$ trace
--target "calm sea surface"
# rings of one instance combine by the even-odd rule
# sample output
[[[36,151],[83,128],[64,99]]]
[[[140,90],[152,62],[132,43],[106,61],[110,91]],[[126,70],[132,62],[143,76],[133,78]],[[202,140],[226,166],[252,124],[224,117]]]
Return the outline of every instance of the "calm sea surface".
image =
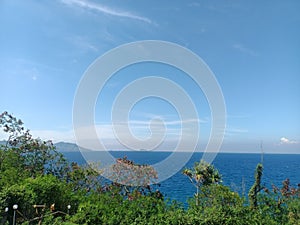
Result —
[[[254,173],[257,163],[260,163],[261,159],[261,154],[251,154],[219,153],[213,162],[214,165],[222,175],[223,184],[230,186],[232,190],[239,192],[242,195],[246,196],[254,180]],[[274,184],[280,187],[284,179],[289,178],[292,185],[295,186],[300,182],[300,154],[265,154],[263,163],[264,169],[262,182],[265,186],[270,188]],[[161,183],[159,190],[168,198],[179,201],[185,204],[188,198],[192,197],[195,192],[193,185],[189,182],[188,178],[181,174],[181,170],[178,173]],[[170,152],[163,152],[119,151],[114,151],[110,153],[116,158],[121,158],[125,156],[137,163],[144,164],[153,164],[161,161],[169,156]],[[63,153],[69,161],[74,161],[80,164],[85,164],[85,161],[80,152]],[[189,168],[193,166],[194,162],[198,161],[202,158],[202,153],[193,153],[192,157],[186,165]]]

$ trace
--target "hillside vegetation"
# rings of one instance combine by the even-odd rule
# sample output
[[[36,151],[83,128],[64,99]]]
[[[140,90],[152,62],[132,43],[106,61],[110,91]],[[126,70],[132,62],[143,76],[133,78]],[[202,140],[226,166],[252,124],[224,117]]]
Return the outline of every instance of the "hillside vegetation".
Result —
[[[0,116],[0,128],[7,133],[7,140],[0,145],[0,224],[12,224],[27,225],[31,224],[58,225],[136,224],[247,224],[251,225],[256,224],[300,224],[300,187],[291,187],[288,179],[284,181],[282,187],[274,187],[270,190],[261,185],[261,179],[263,175],[263,165],[258,164],[255,173],[255,179],[246,199],[222,184],[221,175],[213,166],[203,161],[195,162],[194,168],[187,168],[182,171],[182,175],[195,186],[195,195],[190,198],[188,208],[183,207],[181,203],[168,201],[159,190],[159,185],[148,185],[157,179],[157,172],[149,165],[138,165],[126,158],[118,159],[111,169],[112,178],[117,182],[108,182],[100,177],[101,171],[97,171],[96,166],[80,166],[73,162],[68,162],[61,153],[56,150],[52,142],[33,138],[29,130],[24,129],[23,122],[5,111]],[[133,181],[139,186],[130,186],[128,182]]]

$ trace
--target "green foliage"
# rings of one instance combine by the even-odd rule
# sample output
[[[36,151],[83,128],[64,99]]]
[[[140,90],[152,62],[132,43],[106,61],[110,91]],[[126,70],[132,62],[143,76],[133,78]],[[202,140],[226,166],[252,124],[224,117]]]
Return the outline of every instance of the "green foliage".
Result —
[[[16,153],[13,149],[9,149],[5,151],[4,151],[0,149],[0,153],[2,157],[1,167],[0,172],[0,189],[6,186],[10,186],[14,184],[18,183],[27,177],[29,177],[29,173],[25,170],[24,169],[24,157],[19,154]]]
[[[24,180],[18,184],[13,185],[9,187],[5,187],[0,193],[0,208],[8,207],[11,209],[14,204],[19,205],[18,210],[22,213],[22,217],[18,220],[23,221],[30,219],[34,217],[40,216],[41,213],[49,212],[51,204],[55,204],[55,211],[61,211],[66,212],[68,203],[74,205],[75,207],[77,203],[76,198],[71,190],[69,186],[52,175],[47,175],[34,178],[28,178]],[[45,205],[45,207],[40,209],[33,208],[34,205]],[[12,217],[12,209],[10,213]]]
[[[101,182],[102,180],[100,176],[99,178],[99,174],[98,171],[89,165],[87,167],[86,165],[80,166],[77,163],[73,162],[70,165],[68,170],[66,171],[64,180],[72,187],[73,191],[78,192],[86,193],[89,192],[93,190],[97,190],[101,189]]]
[[[248,196],[249,198],[251,208],[252,207],[257,207],[257,196],[259,192],[263,189],[261,186],[261,182],[263,170],[263,168],[262,164],[258,164],[255,171],[255,181],[249,192]]]
[[[51,141],[44,141],[33,138],[29,131],[23,127],[23,122],[6,112],[0,115],[0,128],[7,133],[7,140],[4,145],[0,145],[0,203],[1,215],[3,209],[8,207],[9,211],[3,214],[5,219],[12,220],[13,211],[12,207],[15,203],[19,206],[17,212],[18,222],[29,220],[35,217],[42,216],[38,214],[50,213],[49,209],[50,205],[54,204],[57,212],[58,210],[66,211],[67,204],[76,205],[80,196],[78,193],[74,193],[70,184],[65,182],[67,176],[73,172],[69,167],[67,162],[61,153],[56,152],[54,147]],[[37,211],[33,207],[34,204],[45,205],[43,213]]]
[[[265,188],[263,193],[259,196],[258,201],[258,209],[262,212],[264,216],[268,216],[272,218],[278,224],[300,224],[300,185],[298,185],[298,189],[290,186],[289,178],[283,181],[281,189],[273,185],[273,187],[271,191]]]
[[[199,194],[199,190],[203,184],[203,186],[205,186],[221,182],[221,176],[218,171],[218,170],[214,168],[214,166],[202,160],[199,162],[195,163],[193,168],[191,169],[185,169],[183,170],[183,174],[187,176],[192,184],[195,186],[197,191],[195,195],[196,199],[196,204],[198,204]]]
[[[5,174],[7,169],[8,170],[16,168],[18,169],[21,175],[24,171],[26,177],[27,176],[34,177],[45,174],[52,174],[61,178],[65,172],[67,165],[67,163],[62,154],[56,151],[51,141],[44,141],[37,138],[33,138],[29,130],[25,129],[21,120],[14,117],[6,112],[0,114],[0,115],[0,126],[3,130],[8,136],[8,138],[5,145],[0,146],[0,170],[1,174]],[[16,162],[16,158],[18,159]]]
[[[100,224],[149,224],[184,224],[184,222],[180,223],[179,217],[183,215],[183,210],[173,204],[168,206],[163,200],[151,195],[140,195],[133,199],[125,199],[116,192],[112,191],[99,194],[95,193],[87,197],[84,202],[81,203],[77,212],[71,219],[72,222],[85,225]]]
[[[197,162],[192,169],[185,169],[183,172],[197,189],[195,196],[190,200],[188,208],[183,208],[181,204],[174,202],[168,202],[159,191],[152,191],[157,175],[156,171],[149,165],[139,165],[125,158],[117,160],[116,164],[111,167],[110,173],[115,183],[105,183],[99,177],[99,172],[96,166],[80,166],[75,163],[69,164],[61,154],[55,151],[52,142],[33,138],[23,126],[23,122],[4,111],[0,116],[0,126],[8,135],[7,142],[0,147],[0,224],[12,224],[13,211],[12,206],[18,203],[17,218],[17,224],[28,225],[35,225],[40,224],[49,225],[132,224],[150,224],[187,225],[208,224],[241,225],[248,224],[275,225],[279,224],[290,225],[300,225],[300,184],[297,188],[291,187],[288,179],[284,181],[281,188],[273,186],[271,191],[261,186],[262,173],[263,169],[259,163],[255,172],[255,181],[249,193],[249,202],[227,187],[220,184],[221,176],[213,166],[203,161]],[[5,207],[9,208],[8,212],[3,211]],[[70,209],[66,209],[68,205],[72,205]],[[33,208],[34,204],[40,207]]]
[[[218,171],[218,170],[214,168],[214,166],[202,160],[200,162],[196,162],[193,168],[191,169],[185,169],[183,172],[183,174],[187,176],[191,181],[195,185],[200,187],[202,185],[208,185],[220,182],[221,180],[221,176]]]
[[[199,201],[197,205],[193,204],[193,200],[190,204],[190,208],[188,209],[188,213],[190,217],[193,224],[241,224],[246,214],[244,206],[244,200],[236,193],[231,191],[228,187],[221,185],[213,184],[201,187],[199,195]]]

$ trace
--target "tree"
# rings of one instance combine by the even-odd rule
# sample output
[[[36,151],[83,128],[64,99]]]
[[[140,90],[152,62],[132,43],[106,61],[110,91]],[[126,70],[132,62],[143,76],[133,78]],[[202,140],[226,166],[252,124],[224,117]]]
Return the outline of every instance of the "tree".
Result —
[[[143,165],[135,163],[134,162],[130,160],[125,156],[125,157],[117,159],[115,164],[111,166],[110,174],[110,178],[113,182],[128,186],[133,186],[144,187],[149,185],[153,183],[155,183],[155,181],[158,177],[157,173],[154,169],[154,168],[148,165]]]
[[[77,191],[83,192],[83,195],[84,194],[93,190],[98,190],[102,188],[102,183],[103,177],[101,177],[99,172],[97,169],[96,165],[91,164],[87,165],[79,165],[75,162],[70,162],[70,167],[66,173],[65,177],[65,181],[72,187],[73,191],[79,192]]]
[[[248,194],[250,205],[251,207],[256,208],[257,206],[257,201],[258,203],[257,197],[258,193],[264,188],[262,187],[261,186],[261,180],[263,172],[263,168],[262,164],[259,163],[256,168],[255,173],[255,181]]]
[[[127,157],[117,159],[115,164],[110,167],[106,175],[112,182],[111,186],[115,189],[119,189],[120,194],[129,198],[133,198],[134,196],[141,195],[146,195],[152,192],[151,184],[153,185],[157,184],[154,182],[158,179],[158,174],[152,166],[144,164],[145,165],[138,164],[131,160],[127,159]]]
[[[52,141],[44,141],[38,138],[34,138],[30,133],[30,131],[25,129],[21,120],[13,116],[7,112],[3,112],[0,116],[0,127],[8,136],[5,144],[0,146],[0,170],[1,174],[15,166],[25,172],[31,177],[35,177],[44,174],[52,174],[58,177],[63,177],[65,173],[68,168],[68,164],[62,154],[56,151]],[[16,162],[16,160],[7,160],[7,156],[9,158],[18,158],[18,165],[9,165],[9,161]]]
[[[191,169],[185,169],[183,170],[183,174],[187,176],[192,184],[195,186],[197,191],[195,195],[196,199],[196,205],[198,205],[199,191],[201,186],[203,185],[205,186],[221,182],[221,176],[218,171],[218,170],[214,168],[214,166],[208,163],[203,160],[199,160],[201,161],[195,163],[193,168]]]

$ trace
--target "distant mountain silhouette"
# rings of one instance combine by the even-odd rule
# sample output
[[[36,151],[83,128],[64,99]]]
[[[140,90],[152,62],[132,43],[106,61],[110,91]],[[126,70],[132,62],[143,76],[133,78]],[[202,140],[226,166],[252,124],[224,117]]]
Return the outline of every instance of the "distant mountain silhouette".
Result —
[[[57,142],[59,143],[55,143],[54,146],[55,146],[57,151],[62,152],[72,152],[87,151],[91,151],[91,150],[83,148],[79,149],[78,145],[74,144],[75,143],[61,142]]]
[[[91,151],[91,150],[83,148],[79,149],[78,145],[74,144],[75,143],[61,142],[57,142],[59,143],[55,143],[54,146],[55,146],[57,151],[60,152],[72,152],[87,151]],[[6,145],[6,141],[2,140],[1,142],[0,140],[0,145]]]

